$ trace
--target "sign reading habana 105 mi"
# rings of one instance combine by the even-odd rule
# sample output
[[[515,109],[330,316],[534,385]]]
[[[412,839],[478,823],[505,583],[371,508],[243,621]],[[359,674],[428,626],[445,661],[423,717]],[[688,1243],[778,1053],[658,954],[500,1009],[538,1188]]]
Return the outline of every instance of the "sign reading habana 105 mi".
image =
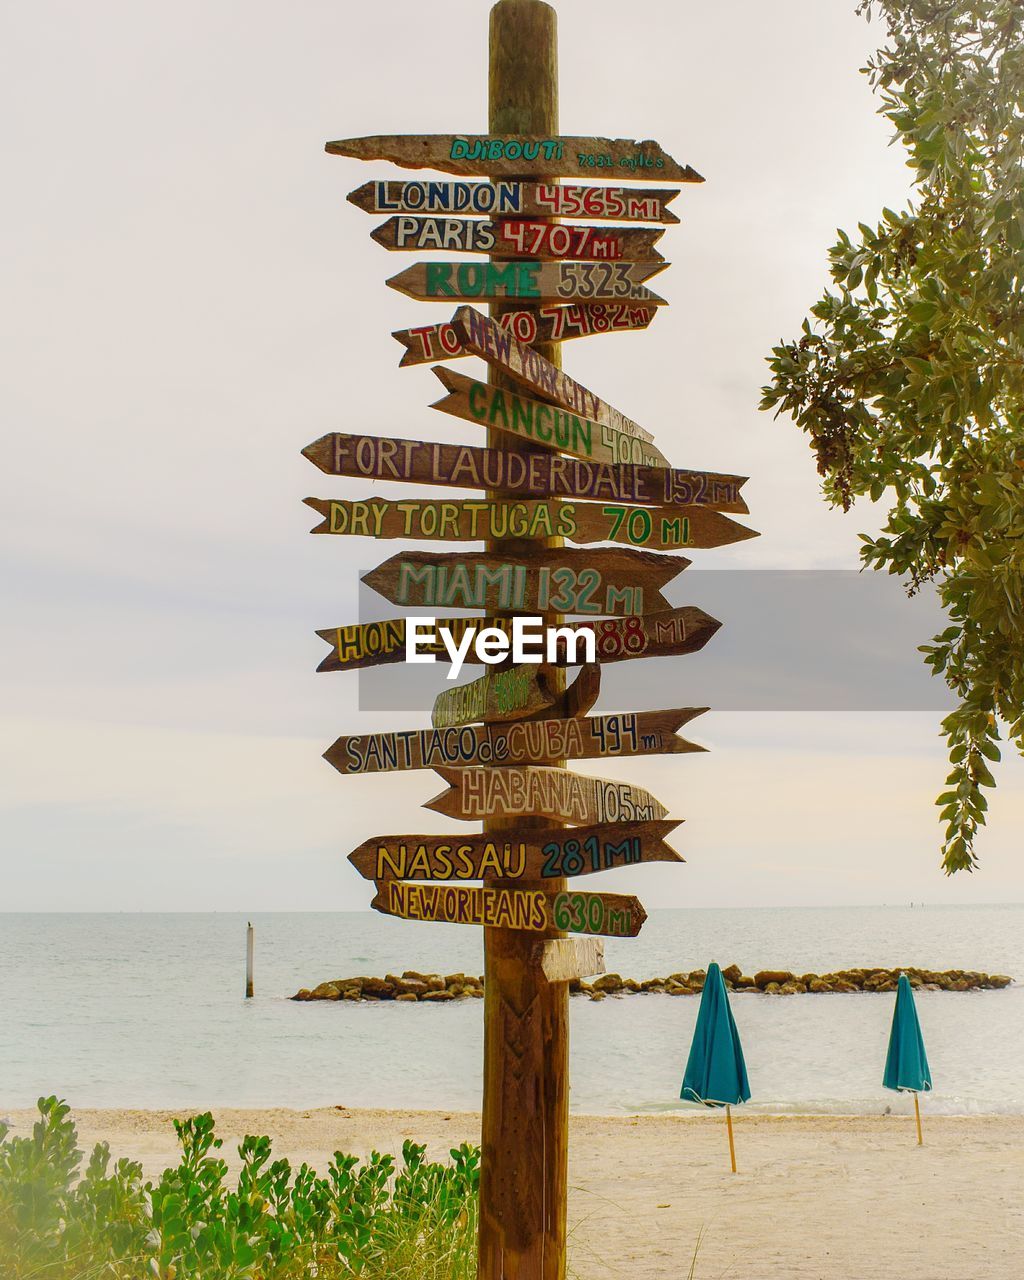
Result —
[[[522,764],[557,760],[700,752],[705,749],[677,735],[676,731],[708,708],[680,708],[671,710],[557,720],[524,721],[508,725],[465,726],[461,728],[400,731],[339,737],[323,755],[342,774],[360,774],[451,766]]]
[[[618,262],[541,262],[533,260],[496,260],[481,262],[429,262],[416,264],[385,281],[389,287],[418,300],[531,299],[548,302],[567,301],[632,301],[654,306],[666,305],[666,300],[647,288],[644,282],[664,268],[667,263],[645,264]]]
[[[679,223],[679,218],[665,206],[678,195],[678,190],[580,186],[575,184],[502,182],[482,183],[401,180],[368,182],[348,195],[349,201],[370,214],[456,214],[479,217],[554,217],[670,224]]]
[[[642,613],[646,602],[654,609],[669,608],[659,589],[690,565],[689,559],[615,547],[598,551],[537,548],[512,557],[496,553],[458,553],[400,552],[362,577],[362,581],[394,604],[435,608],[460,608],[592,616]]]
[[[638,899],[632,896],[563,892],[552,897],[542,890],[505,889],[488,885],[482,886],[424,884],[387,880],[381,882],[371,906],[380,912],[406,919],[468,924],[543,932],[555,930],[610,936],[637,936],[647,915]]]
[[[621,261],[637,263],[662,262],[664,256],[654,247],[664,234],[663,230],[617,227],[607,228],[573,224],[554,224],[536,220],[490,221],[468,218],[422,218],[409,215],[400,215],[389,219],[371,232],[371,238],[390,251],[445,251],[458,253],[513,254],[532,260]]]
[[[391,879],[424,881],[518,879],[537,880],[584,875],[643,862],[682,862],[682,857],[663,840],[679,823],[669,820],[633,825],[592,824],[566,831],[547,827],[513,839],[485,834],[465,836],[386,835],[369,838],[349,855],[349,860],[364,878],[378,881]]]
[[[647,178],[676,183],[702,182],[704,178],[688,165],[679,165],[656,141],[568,136],[550,137],[527,135],[379,135],[327,142],[325,149],[328,153],[369,161],[382,160],[407,168],[423,168],[464,176],[487,176],[523,178],[598,177],[602,175],[631,180]]]
[[[654,508],[607,504],[503,499],[461,500],[426,499],[392,502],[381,498],[350,500],[307,498],[303,501],[324,518],[311,532],[317,534],[450,542],[504,539],[563,537],[577,543],[613,542],[653,550],[715,547],[757,536],[757,532],[705,507]]]
[[[487,490],[536,498],[573,498],[624,504],[706,506],[722,512],[747,513],[747,503],[738,495],[746,477],[632,464],[602,464],[536,451],[519,453],[479,447],[330,432],[302,450],[303,455],[326,474],[378,480],[404,481],[439,486]]]
[[[591,421],[559,406],[517,395],[510,391],[471,379],[442,366],[435,366],[433,371],[449,394],[431,404],[432,408],[488,428],[499,430],[536,444],[591,461],[669,466],[669,460],[651,443],[610,426]]]
[[[646,329],[657,312],[656,307],[614,303],[550,304],[532,310],[512,310],[497,318],[498,323],[520,341],[530,346],[543,342],[560,342],[584,336]],[[465,357],[470,355],[449,322],[393,332],[392,336],[406,348],[399,367]]]
[[[530,816],[577,824],[652,822],[664,818],[667,809],[647,791],[633,784],[597,778],[563,769],[539,766],[507,766],[500,768],[437,769],[449,786],[422,806],[455,819],[474,821],[494,817]]]

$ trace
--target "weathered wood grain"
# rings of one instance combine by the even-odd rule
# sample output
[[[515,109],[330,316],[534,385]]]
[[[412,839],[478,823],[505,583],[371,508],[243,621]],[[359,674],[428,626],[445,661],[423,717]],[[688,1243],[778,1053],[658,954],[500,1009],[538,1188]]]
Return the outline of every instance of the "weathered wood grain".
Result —
[[[520,341],[532,346],[540,343],[559,342],[597,334],[644,330],[658,313],[658,308],[627,303],[549,304],[536,309],[509,310],[497,318],[497,322]],[[392,336],[405,348],[399,367],[468,357],[471,353],[466,351],[449,321],[393,332]]]
[[[567,982],[599,975],[606,972],[603,940],[593,937],[574,937],[570,938],[552,939],[534,944],[534,962],[549,983]]]
[[[443,690],[436,698],[432,709],[431,722],[435,728],[449,728],[486,720],[490,722],[505,722],[529,718],[537,714],[552,715],[551,709],[561,697],[553,687],[549,675],[543,668],[532,664],[515,666],[499,670],[489,669],[484,676],[466,684]]]
[[[676,731],[708,708],[679,708],[671,710],[625,713],[568,720],[523,721],[509,725],[468,726],[457,729],[430,729],[341,736],[324,752],[324,758],[340,772],[347,775],[402,771],[425,768],[544,763],[564,759],[587,759],[701,752],[705,749],[679,736]]]
[[[716,547],[758,536],[757,532],[705,507],[645,507],[550,500],[514,500],[510,499],[452,500],[430,499],[394,501],[378,498],[351,500],[307,498],[303,501],[323,518],[310,532],[317,534],[453,542],[485,539],[563,537],[579,544],[610,542],[658,551]]]
[[[588,893],[573,890],[552,895],[541,889],[510,889],[493,885],[476,886],[426,884],[387,879],[379,883],[371,907],[380,912],[406,919],[500,927],[544,933],[557,928],[604,936],[637,936],[646,918],[646,913],[638,899],[632,896]]]
[[[515,436],[536,446],[548,448],[590,461],[669,467],[669,460],[653,444],[613,427],[592,421],[558,405],[521,396],[507,390],[474,380],[442,366],[435,366],[433,371],[449,394],[431,404],[432,408],[478,425]]]
[[[428,301],[469,301],[481,299],[535,300],[539,302],[631,302],[654,306],[668,305],[666,300],[648,288],[644,282],[666,267],[668,263],[586,262],[541,262],[530,260],[488,260],[483,262],[461,261],[417,263],[387,280],[388,286],[414,299]]]
[[[378,480],[405,481],[444,487],[488,490],[504,494],[538,498],[570,498],[639,505],[704,506],[723,512],[745,514],[749,509],[738,493],[747,478],[733,475],[631,464],[598,464],[538,451],[514,452],[489,448],[333,432],[302,449],[303,455],[326,474]]]
[[[330,141],[324,146],[327,153],[368,161],[385,161],[405,168],[426,169],[463,176],[530,178],[591,178],[614,176],[619,179],[688,183],[703,182],[703,178],[690,166],[678,163],[655,141],[574,136],[468,135],[380,135]]]
[[[361,577],[363,582],[393,604],[431,608],[458,608],[568,615],[600,616],[644,613],[645,607],[659,612],[669,607],[660,589],[690,565],[687,558],[621,548],[592,550],[564,549],[528,549],[517,555],[465,552],[400,552]]]
[[[473,218],[420,217],[404,214],[391,217],[371,232],[371,239],[392,252],[453,252],[523,258],[533,261],[565,261],[651,263],[664,261],[664,257],[655,247],[664,234],[663,229],[640,229],[628,227],[607,227],[547,222],[529,219],[492,221]]]
[[[380,214],[460,215],[470,217],[539,217],[584,218],[597,221],[617,221],[674,224],[679,222],[678,216],[666,207],[679,193],[677,189],[664,189],[505,181],[486,183],[409,180],[380,180],[365,183],[348,195],[348,200],[367,213]]]
[[[363,842],[349,856],[349,860],[365,879],[419,881],[526,880],[537,881],[594,874],[621,866],[631,866],[646,862],[681,862],[685,860],[665,842],[665,837],[679,824],[670,820],[635,824],[592,824],[571,829],[539,827],[523,833],[448,835],[405,834],[375,836]]]
[[[648,614],[563,624],[576,630],[592,629],[595,636],[597,661],[601,664],[644,658],[686,655],[702,649],[719,629],[721,623],[693,605]]]
[[[668,810],[646,790],[636,785],[574,773],[566,769],[530,765],[520,767],[448,769],[436,770],[448,784],[446,789],[425,803],[423,807],[459,820],[476,821],[495,816],[512,817],[525,815],[560,822],[587,825],[603,823],[648,823],[664,818]]]
[[[451,323],[466,349],[537,394],[562,407],[601,424],[648,441],[653,437],[637,424],[551,363],[531,347],[519,342],[514,336],[492,320],[470,307],[460,307],[453,316]]]

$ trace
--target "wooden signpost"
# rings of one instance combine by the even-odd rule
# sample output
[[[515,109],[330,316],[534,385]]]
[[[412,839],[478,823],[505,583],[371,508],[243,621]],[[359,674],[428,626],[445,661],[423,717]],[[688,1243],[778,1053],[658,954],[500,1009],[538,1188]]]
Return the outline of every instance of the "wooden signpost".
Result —
[[[706,749],[678,736],[676,731],[708,708],[681,708],[654,712],[625,713],[565,720],[522,721],[508,725],[465,726],[461,728],[396,731],[338,737],[323,757],[342,774],[362,774],[473,765],[509,765],[575,759],[622,757],[702,752]]]
[[[501,388],[489,386],[439,365],[433,371],[449,393],[430,407],[491,429],[507,433],[536,445],[548,446],[575,457],[597,462],[646,464],[650,466],[669,467],[669,460],[653,444],[611,426],[599,424],[549,402],[527,398]]]
[[[563,537],[577,543],[613,542],[657,551],[714,547],[758,536],[756,532],[707,507],[663,508],[546,500],[529,501],[508,499],[395,501],[379,498],[352,500],[306,498],[305,502],[323,518],[311,531],[317,534],[453,542],[501,538]]]
[[[393,880],[379,882],[371,907],[380,912],[405,919],[479,925],[543,933],[560,930],[605,936],[635,937],[646,919],[646,913],[636,896],[563,891],[552,895],[543,889],[509,889],[486,885],[482,887],[447,884],[426,884]]]
[[[690,565],[687,558],[614,547],[598,553],[581,550],[531,551],[499,558],[488,553],[399,553],[362,577],[362,581],[394,604],[430,608],[459,608],[536,613],[553,612],[564,615],[602,616],[642,613],[646,607],[661,611],[669,607],[659,589]]]
[[[674,184],[704,181],[655,142],[559,135],[555,12],[541,0],[498,0],[491,9],[488,133],[363,137],[326,144],[332,154],[451,174],[455,178],[373,178],[348,196],[359,208],[387,219],[370,234],[389,251],[478,256],[415,263],[386,283],[414,299],[490,303],[489,316],[462,304],[449,321],[398,330],[403,366],[478,356],[487,364],[487,384],[438,367],[447,394],[434,407],[486,430],[484,447],[423,440],[419,423],[410,424],[412,439],[334,432],[302,451],[326,475],[468,490],[457,497],[308,498],[321,534],[484,544],[483,551],[401,552],[365,575],[368,583],[398,605],[492,609],[492,617],[392,618],[319,631],[331,649],[317,670],[351,670],[414,659],[478,663],[500,656],[476,681],[443,689],[434,701],[431,728],[340,736],[324,755],[345,776],[435,768],[447,785],[425,807],[463,821],[482,821],[483,830],[461,835],[384,835],[365,841],[349,858],[361,875],[376,882],[375,910],[407,920],[456,923],[483,929],[485,974],[478,1280],[565,1280],[568,1116],[568,982],[604,970],[603,936],[635,937],[646,917],[636,897],[576,891],[574,878],[651,862],[682,863],[664,838],[677,824],[642,786],[570,772],[567,761],[702,751],[676,732],[704,707],[592,716],[604,663],[695,652],[721,625],[697,607],[668,608],[660,590],[688,561],[649,553],[724,545],[757,535],[728,516],[746,513],[742,476],[674,468],[647,430],[563,372],[560,343],[577,337],[645,330],[665,302],[648,284],[664,268],[659,231],[635,224],[676,224]],[[542,661],[507,643],[535,621],[548,632]],[[578,661],[578,635],[594,644],[594,658],[567,687],[563,668]],[[615,544],[593,550],[565,549],[565,541]]]
[[[615,867],[650,862],[684,862],[679,854],[663,842],[679,822],[652,821],[635,824],[591,824],[574,828],[542,827],[509,839],[482,834],[445,836],[423,835],[381,835],[367,840],[349,855],[349,860],[364,878],[379,882],[391,879],[410,881],[545,880],[594,874]]]
[[[582,177],[591,179],[611,175],[626,180],[647,178],[663,182],[698,183],[704,180],[691,166],[679,164],[654,141],[563,136],[493,135],[471,135],[371,136],[327,142],[327,153],[368,161],[387,161],[404,168],[427,169],[456,175],[522,178]]]
[[[521,341],[530,344],[565,341],[584,336],[646,329],[657,313],[657,308],[629,303],[548,304],[536,310],[511,310],[498,317],[498,323]],[[394,332],[392,336],[406,348],[399,367],[471,356],[450,323],[443,322]]]
[[[378,480],[414,482],[437,486],[489,490],[504,494],[543,498],[563,497],[623,504],[705,506],[720,512],[746,514],[749,508],[739,494],[746,477],[725,474],[631,464],[602,464],[536,451],[525,452],[333,432],[322,437],[301,451],[310,461],[326,474]]]
[[[676,189],[656,189],[615,186],[587,186],[565,183],[500,181],[492,183],[401,180],[367,182],[349,194],[348,200],[369,214],[457,215],[482,218],[582,218],[597,220],[676,224],[680,219],[666,206],[679,194]]]
[[[643,264],[620,262],[546,262],[502,259],[479,262],[456,261],[417,263],[387,280],[388,286],[415,299],[440,301],[488,299],[525,299],[548,302],[571,301],[635,302],[650,306],[663,306],[666,302],[643,283],[665,268],[665,262]]]
[[[474,821],[496,816],[512,817],[524,814],[559,822],[589,825],[601,823],[649,823],[665,817],[668,810],[647,791],[635,785],[577,774],[568,770],[540,766],[508,767],[486,769],[437,769],[438,774],[450,785],[423,806],[453,818]]]
[[[605,228],[579,225],[553,224],[541,220],[487,221],[471,218],[446,218],[399,215],[389,219],[371,232],[371,238],[390,251],[439,251],[516,256],[532,260],[617,261],[636,263],[652,263],[665,261],[655,247],[665,231],[624,227]]]

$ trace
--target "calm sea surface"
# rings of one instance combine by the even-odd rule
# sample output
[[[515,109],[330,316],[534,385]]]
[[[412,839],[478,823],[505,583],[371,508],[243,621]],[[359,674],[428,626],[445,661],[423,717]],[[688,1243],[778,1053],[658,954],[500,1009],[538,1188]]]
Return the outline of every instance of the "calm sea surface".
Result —
[[[257,931],[255,1000],[243,1000],[246,916],[228,914],[0,915],[0,1109],[30,1106],[41,1093],[58,1093],[78,1107],[357,1106],[474,1109],[480,1105],[483,1003],[473,1000],[446,1005],[295,1003],[286,998],[298,988],[339,976],[413,970],[482,972],[480,932],[475,929],[396,921],[363,912],[253,916]],[[640,978],[719,963],[821,972],[859,964],[979,969],[1024,979],[1024,906],[976,908],[871,908],[654,911],[637,940],[607,942],[608,970]],[[872,1112],[908,1110],[909,1101],[880,1087],[894,996],[853,994],[789,997],[735,995],[732,1001],[745,1051],[755,1108],[775,1112]],[[581,1112],[661,1111],[684,1106],[676,1100],[699,1000],[640,995],[596,1003],[572,1000],[572,1107]],[[926,1108],[943,1113],[1024,1112],[1024,984],[1001,992],[918,994],[917,1003],[936,1085]]]

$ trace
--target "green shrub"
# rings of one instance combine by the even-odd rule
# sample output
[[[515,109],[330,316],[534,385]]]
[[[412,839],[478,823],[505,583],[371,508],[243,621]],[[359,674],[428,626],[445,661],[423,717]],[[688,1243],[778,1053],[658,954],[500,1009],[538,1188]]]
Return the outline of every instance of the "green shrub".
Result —
[[[451,1151],[450,1164],[426,1163],[424,1147],[406,1141],[399,1168],[393,1157],[375,1152],[365,1161],[337,1152],[323,1177],[304,1163],[296,1172],[286,1159],[273,1160],[269,1137],[246,1137],[238,1149],[243,1165],[232,1189],[209,1112],[175,1124],[183,1158],[154,1182],[144,1182],[140,1164],[124,1159],[111,1166],[108,1144],[97,1145],[84,1171],[68,1106],[53,1097],[38,1100],[40,1116],[30,1137],[9,1139],[0,1125],[0,1275],[6,1280],[284,1280],[308,1276],[326,1280],[354,1276],[367,1280],[470,1280],[474,1277],[479,1149],[465,1145]]]

